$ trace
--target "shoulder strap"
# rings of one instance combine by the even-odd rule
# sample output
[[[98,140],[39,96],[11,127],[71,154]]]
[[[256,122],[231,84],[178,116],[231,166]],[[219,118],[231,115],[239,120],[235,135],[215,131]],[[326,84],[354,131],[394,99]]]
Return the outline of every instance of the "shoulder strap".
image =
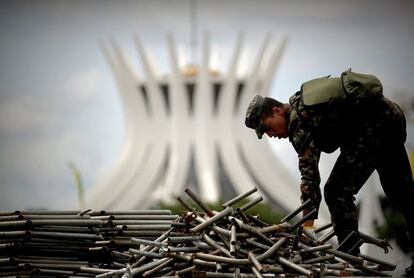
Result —
[[[343,97],[343,92],[341,83],[340,78],[332,78],[328,76],[311,80],[302,84],[301,89],[301,103],[305,106],[312,106],[321,104],[329,102],[332,99],[338,99]]]

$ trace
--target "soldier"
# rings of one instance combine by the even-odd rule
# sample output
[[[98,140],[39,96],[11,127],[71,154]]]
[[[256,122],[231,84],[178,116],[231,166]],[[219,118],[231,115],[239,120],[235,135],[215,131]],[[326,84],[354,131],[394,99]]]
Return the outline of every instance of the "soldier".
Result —
[[[260,140],[265,132],[269,137],[288,138],[298,154],[301,177],[300,189],[302,203],[311,199],[311,204],[304,212],[304,216],[315,208],[319,209],[321,198],[318,164],[321,152],[331,153],[339,148],[340,154],[324,187],[324,196],[330,212],[339,244],[343,243],[349,233],[358,231],[358,223],[356,211],[355,196],[375,169],[378,172],[383,190],[388,198],[399,207],[405,219],[408,233],[413,247],[414,233],[414,216],[412,203],[414,199],[414,185],[409,161],[404,145],[406,138],[406,125],[404,113],[398,105],[383,96],[381,84],[377,78],[371,75],[358,74],[348,70],[337,78],[324,77],[312,80],[303,84],[300,90],[289,99],[289,103],[282,103],[272,98],[256,95],[248,106],[245,122],[247,127],[254,129]],[[351,248],[358,240],[357,236],[342,245],[342,250],[355,255],[359,254],[359,248]],[[312,219],[304,223],[304,228],[310,228],[318,217],[317,212]],[[414,275],[414,263],[405,270],[408,275]]]

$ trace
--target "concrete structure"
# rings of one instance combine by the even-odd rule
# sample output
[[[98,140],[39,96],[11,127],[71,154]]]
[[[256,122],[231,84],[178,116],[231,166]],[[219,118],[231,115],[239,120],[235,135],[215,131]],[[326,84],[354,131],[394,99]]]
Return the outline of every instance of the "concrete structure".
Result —
[[[169,201],[189,186],[195,189],[205,201],[212,202],[248,191],[255,186],[281,212],[292,210],[300,205],[298,183],[283,166],[269,144],[268,139],[258,140],[253,132],[244,126],[244,118],[247,105],[255,94],[269,95],[272,80],[286,44],[286,39],[274,44],[269,36],[265,38],[250,68],[250,73],[245,77],[238,76],[240,57],[244,41],[242,33],[235,43],[234,49],[227,71],[222,76],[210,70],[211,51],[209,35],[205,35],[203,39],[201,61],[199,65],[185,72],[179,66],[175,42],[172,36],[168,36],[168,49],[171,71],[167,79],[157,76],[142,44],[138,38],[134,40],[145,75],[139,76],[116,42],[112,40],[109,45],[103,44],[102,49],[114,75],[122,102],[125,121],[125,139],[121,156],[110,174],[95,186],[87,197],[86,206],[93,207],[119,209],[131,209],[148,207],[156,201]],[[328,220],[326,209],[320,213]]]

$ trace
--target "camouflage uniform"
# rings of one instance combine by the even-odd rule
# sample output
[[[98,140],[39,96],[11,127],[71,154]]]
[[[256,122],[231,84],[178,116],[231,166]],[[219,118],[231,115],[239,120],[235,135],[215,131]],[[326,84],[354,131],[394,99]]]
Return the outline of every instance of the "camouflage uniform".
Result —
[[[324,196],[331,215],[338,241],[342,242],[349,232],[358,230],[358,225],[355,202],[355,196],[374,170],[378,172],[383,190],[393,203],[399,204],[401,210],[405,218],[410,238],[414,239],[414,217],[412,213],[412,203],[414,199],[414,188],[411,170],[407,154],[404,145],[406,138],[406,129],[404,113],[398,105],[384,97],[373,100],[360,101],[352,103],[328,103],[316,108],[304,107],[300,101],[300,92],[290,97],[289,134],[289,139],[298,154],[301,177],[301,198],[303,202],[309,199],[313,202],[309,210],[319,207],[321,199],[320,185],[320,175],[318,169],[318,164],[321,152],[332,152],[340,147],[340,154],[324,188]]]

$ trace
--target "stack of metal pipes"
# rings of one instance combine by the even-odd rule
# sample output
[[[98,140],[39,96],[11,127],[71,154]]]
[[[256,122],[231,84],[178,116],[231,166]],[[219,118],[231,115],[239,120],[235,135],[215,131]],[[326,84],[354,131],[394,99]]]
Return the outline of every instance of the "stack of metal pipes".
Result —
[[[128,254],[128,250],[139,247],[139,244],[131,240],[132,236],[148,240],[154,240],[171,228],[173,222],[179,215],[172,215],[170,210],[144,210],[122,211],[66,211],[32,210],[27,211],[0,212],[0,277],[14,276],[21,277],[27,276],[54,277],[59,276],[82,277],[91,277],[117,269],[126,268],[128,264],[134,261],[134,257]]]
[[[245,201],[258,191],[254,188],[224,203],[220,212],[211,210],[196,194],[189,189],[176,199],[186,208],[180,215],[171,215],[168,211],[102,212],[91,211],[71,213],[56,212],[56,220],[51,220],[52,216],[49,210],[47,222],[29,216],[43,214],[23,212],[11,214],[2,213],[4,219],[0,224],[2,242],[0,264],[0,276],[34,275],[38,276],[95,277],[289,277],[362,277],[366,276],[391,277],[389,271],[395,270],[395,265],[362,254],[354,256],[339,250],[333,242],[334,233],[330,224],[319,227],[313,235],[303,230],[302,225],[311,216],[312,212],[301,218],[301,213],[310,203],[305,203],[282,219],[277,225],[264,222],[258,215],[249,215],[247,211],[263,200],[262,196]],[[358,248],[362,243],[375,244],[385,249],[389,246],[385,242],[361,233]],[[60,220],[57,216],[71,215],[75,219],[65,218]],[[151,222],[139,222],[145,214]],[[32,221],[22,226],[23,221]],[[9,217],[21,218],[6,220]]]
[[[302,224],[312,216],[312,211],[303,218],[298,217],[301,211],[308,206],[310,202],[306,202],[297,209],[282,219],[280,224],[272,225],[264,222],[257,216],[250,215],[246,212],[264,199],[260,196],[239,207],[240,201],[255,193],[258,189],[254,188],[250,191],[235,197],[222,205],[223,210],[219,212],[213,211],[193,192],[189,189],[184,190],[188,197],[182,196],[176,197],[186,209],[177,221],[187,226],[178,228],[173,227],[156,240],[152,241],[136,238],[132,240],[141,244],[140,250],[128,250],[136,256],[137,261],[127,268],[120,271],[98,275],[101,277],[112,277],[111,275],[122,275],[122,277],[258,277],[352,277],[374,276],[392,277],[387,271],[395,270],[395,265],[363,255],[356,256],[340,251],[329,242],[333,236],[333,230],[318,237],[316,235],[333,226],[329,224],[317,229],[315,235],[303,231]],[[362,234],[363,241],[359,242],[359,246],[364,243],[371,243],[384,247],[384,242]]]

